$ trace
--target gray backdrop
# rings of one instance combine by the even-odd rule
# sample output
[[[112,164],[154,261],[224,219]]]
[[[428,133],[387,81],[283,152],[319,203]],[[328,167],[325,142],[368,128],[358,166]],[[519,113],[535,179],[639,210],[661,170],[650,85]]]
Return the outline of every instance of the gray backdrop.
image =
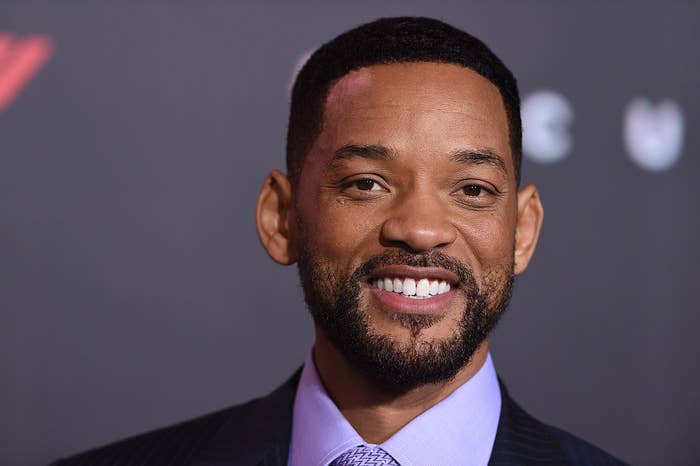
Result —
[[[700,10],[695,2],[439,2],[364,2],[332,5],[322,2],[191,2],[5,2],[0,5],[0,31],[20,39],[39,34],[53,42],[53,53],[0,115],[0,459],[2,465],[38,465],[67,454],[234,404],[273,389],[300,364],[312,340],[311,322],[304,308],[295,269],[276,266],[259,246],[254,227],[254,202],[267,170],[283,166],[289,82],[300,56],[342,31],[378,16],[416,14],[439,17],[482,38],[516,73],[524,97],[534,96],[530,152],[524,164],[524,179],[540,186],[547,215],[535,261],[517,284],[511,310],[497,330],[493,350],[496,366],[513,394],[531,413],[593,442],[637,465],[688,465],[700,462],[697,434],[700,423],[696,284],[700,262],[698,204],[700,198],[698,149]],[[555,103],[542,98],[542,89],[556,92]],[[0,61],[0,86],[10,64]]]

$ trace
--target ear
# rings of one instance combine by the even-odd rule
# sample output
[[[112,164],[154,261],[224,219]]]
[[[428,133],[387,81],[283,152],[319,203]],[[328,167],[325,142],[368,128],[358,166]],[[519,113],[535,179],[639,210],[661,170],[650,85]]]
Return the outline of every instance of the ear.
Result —
[[[518,193],[517,200],[517,220],[515,240],[514,263],[514,271],[517,276],[525,271],[534,252],[539,236],[544,215],[543,208],[537,189],[534,185],[528,184],[521,189]]]
[[[297,260],[295,242],[293,236],[293,214],[292,186],[287,176],[274,169],[266,178],[258,198],[256,210],[256,220],[258,236],[263,246],[273,260],[283,265],[288,265],[293,263]]]

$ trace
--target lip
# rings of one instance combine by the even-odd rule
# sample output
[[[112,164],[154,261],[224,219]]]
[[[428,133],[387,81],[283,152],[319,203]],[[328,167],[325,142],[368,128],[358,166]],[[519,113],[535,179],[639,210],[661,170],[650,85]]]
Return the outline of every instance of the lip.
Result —
[[[390,265],[377,268],[369,277],[370,281],[377,278],[412,278],[416,279],[427,278],[445,281],[452,286],[458,285],[459,277],[451,271],[438,267],[418,267],[396,264],[398,265]]]
[[[381,290],[368,284],[373,297],[381,304],[382,308],[395,313],[431,315],[441,314],[445,312],[448,305],[452,300],[457,290],[454,288],[447,292],[425,299],[412,299],[391,291]]]

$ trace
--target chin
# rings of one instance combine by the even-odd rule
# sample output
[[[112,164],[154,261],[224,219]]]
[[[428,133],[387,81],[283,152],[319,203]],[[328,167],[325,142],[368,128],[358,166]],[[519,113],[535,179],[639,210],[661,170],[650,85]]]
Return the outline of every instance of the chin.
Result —
[[[405,349],[413,347],[417,350],[422,345],[439,345],[459,337],[455,329],[459,324],[460,315],[449,315],[413,314],[399,313],[387,310],[377,310],[372,313],[368,313],[370,326],[370,333],[376,336],[388,338],[398,347]]]

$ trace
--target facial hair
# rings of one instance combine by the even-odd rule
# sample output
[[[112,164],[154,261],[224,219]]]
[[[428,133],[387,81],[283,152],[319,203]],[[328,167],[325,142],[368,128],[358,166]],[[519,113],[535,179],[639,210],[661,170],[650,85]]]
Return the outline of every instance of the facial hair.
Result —
[[[513,280],[513,264],[503,270],[487,275],[480,289],[469,266],[437,250],[422,254],[414,254],[401,250],[395,250],[373,257],[361,265],[349,276],[343,276],[319,260],[312,252],[312,248],[304,248],[300,253],[298,265],[305,301],[314,321],[333,345],[355,369],[387,391],[402,393],[421,386],[450,380],[467,364],[480,344],[486,339],[507,307],[512,292]],[[368,283],[368,278],[376,268],[395,264],[422,267],[439,267],[455,273],[458,278],[458,292],[463,293],[466,305],[453,334],[448,338],[438,341],[415,343],[421,330],[437,323],[443,316],[390,313],[390,316],[411,330],[413,344],[400,344],[388,336],[372,332],[368,316],[360,309],[361,283]]]

